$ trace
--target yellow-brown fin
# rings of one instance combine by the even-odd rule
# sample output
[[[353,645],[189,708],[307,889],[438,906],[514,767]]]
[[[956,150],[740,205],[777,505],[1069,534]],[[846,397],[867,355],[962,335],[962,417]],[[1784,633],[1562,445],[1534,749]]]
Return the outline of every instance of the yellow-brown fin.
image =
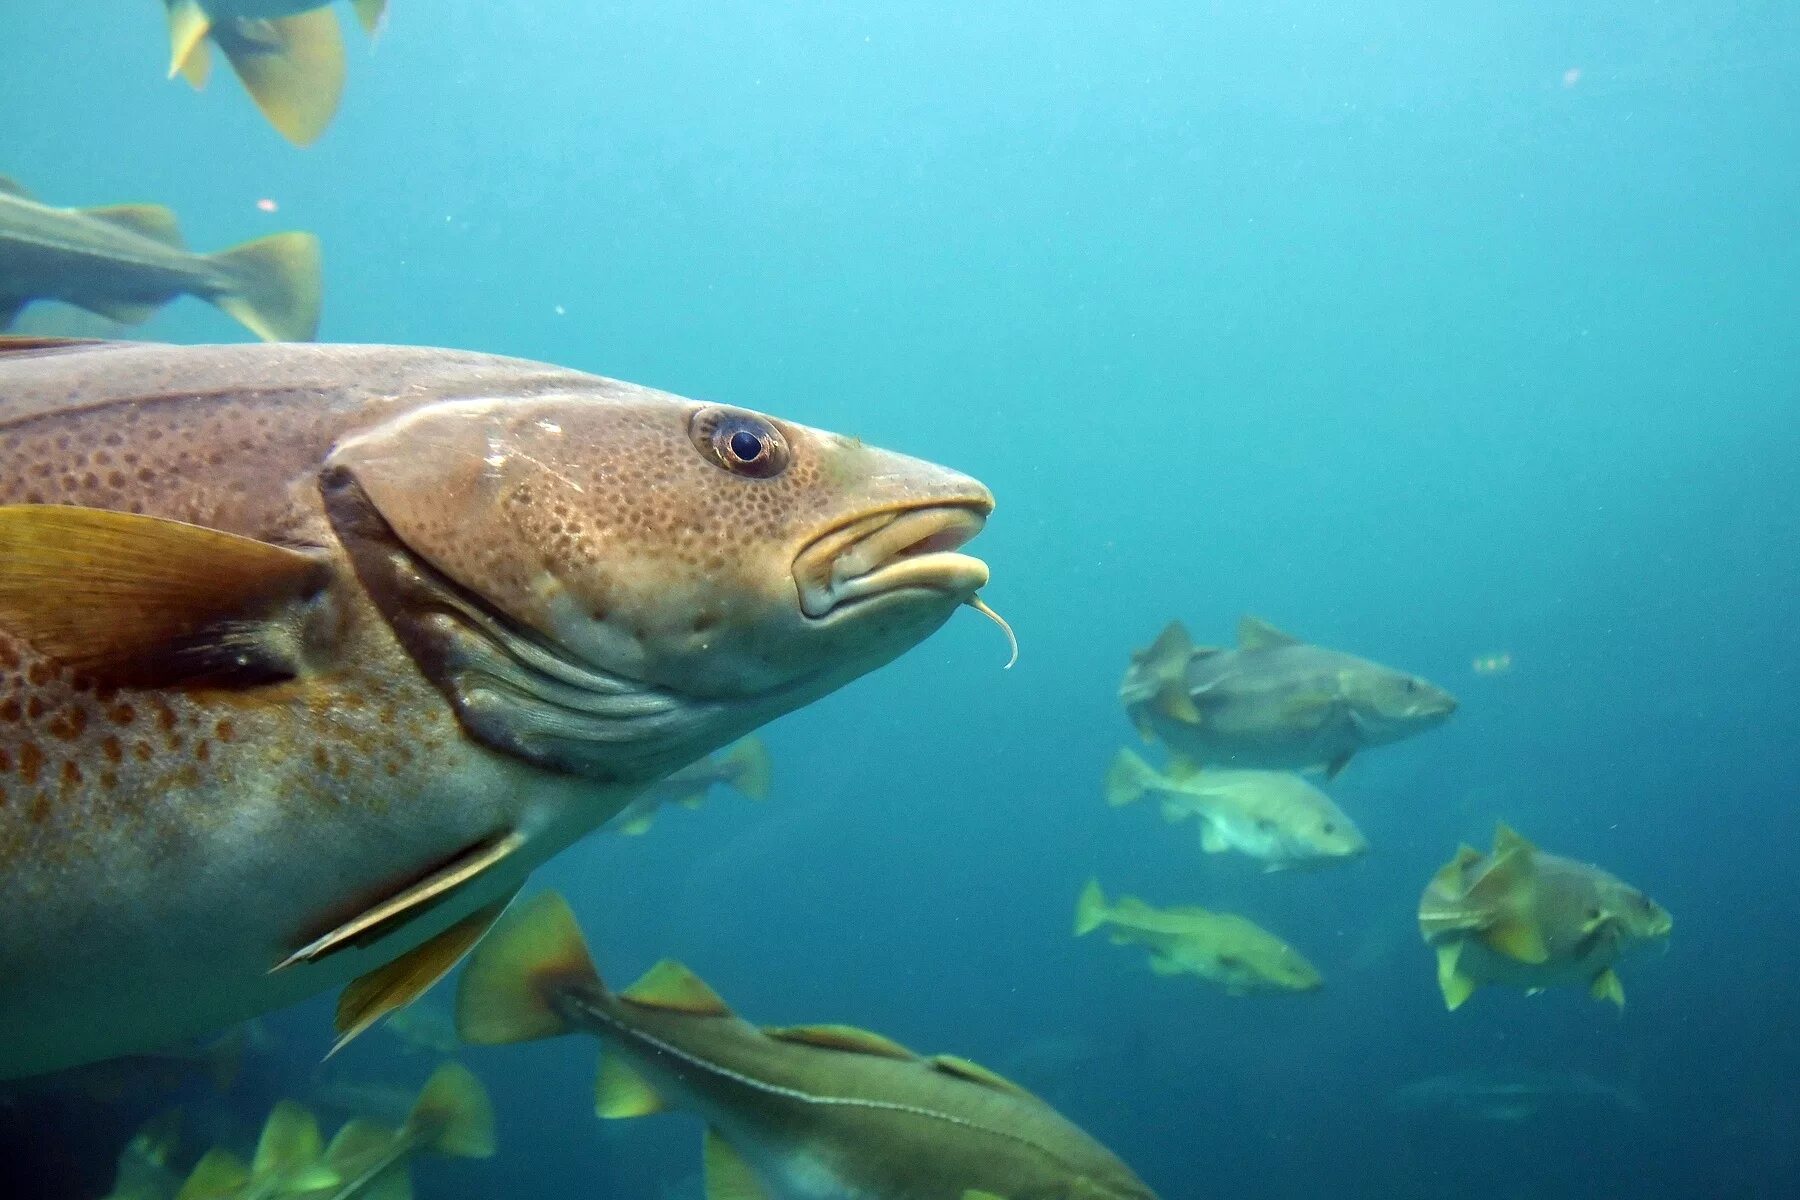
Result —
[[[1625,995],[1621,980],[1613,968],[1608,967],[1595,976],[1590,985],[1590,994],[1594,999],[1611,1001],[1617,1007],[1622,1010],[1625,1004]]]
[[[1023,1096],[1030,1095],[1025,1089],[986,1067],[956,1055],[938,1054],[929,1060],[931,1066],[941,1072],[974,1083],[1001,1091]]]
[[[206,298],[265,341],[311,341],[316,336],[322,300],[321,254],[318,239],[308,232],[286,232],[265,237],[207,256],[207,261],[227,278],[228,284],[224,291],[209,294]]]
[[[251,1180],[250,1168],[235,1154],[225,1148],[213,1148],[199,1160],[176,1194],[176,1200],[225,1200],[240,1193]]]
[[[1105,777],[1103,788],[1106,803],[1112,807],[1126,806],[1142,798],[1145,793],[1162,785],[1164,781],[1152,767],[1130,749],[1123,748],[1118,751]]]
[[[1528,919],[1506,918],[1489,925],[1480,934],[1482,941],[1496,951],[1522,963],[1541,964],[1548,960],[1549,954],[1539,929]]]
[[[165,206],[150,204],[133,204],[83,208],[77,211],[88,217],[105,222],[173,248],[182,248],[184,244],[175,214]]]
[[[1084,936],[1106,923],[1112,914],[1101,887],[1096,878],[1090,878],[1079,895],[1073,925],[1074,936]]]
[[[467,1158],[488,1158],[495,1153],[494,1114],[489,1095],[477,1076],[461,1063],[447,1061],[437,1068],[424,1085],[407,1119],[406,1127],[420,1135],[422,1147],[440,1155]]]
[[[281,1100],[270,1111],[259,1137],[251,1165],[251,1173],[256,1178],[277,1177],[285,1180],[295,1178],[320,1163],[323,1157],[324,1145],[316,1117],[308,1110],[293,1100]]]
[[[106,685],[146,687],[172,686],[189,683],[251,684],[292,677],[300,671],[301,609],[329,583],[331,570],[320,556],[208,528],[158,518],[83,507],[51,505],[0,505],[0,623],[49,657]]]
[[[1155,699],[1156,709],[1168,718],[1188,724],[1199,725],[1204,720],[1185,684],[1178,680],[1166,680],[1158,690]]]
[[[1496,825],[1493,846],[1493,854],[1496,859],[1509,852],[1521,852],[1528,855],[1536,852],[1536,847],[1502,821]]]
[[[766,1034],[775,1039],[791,1043],[910,1061],[918,1057],[904,1046],[882,1035],[853,1026],[833,1024],[819,1024],[765,1029]]]
[[[199,68],[200,76],[197,80],[193,73],[196,69],[193,64],[197,55],[202,63],[207,62],[206,40],[212,28],[212,21],[197,0],[168,0],[167,11],[171,48],[168,78],[172,79],[180,73],[196,88],[203,86],[205,79],[205,67]]]
[[[703,1152],[706,1200],[769,1200],[769,1194],[754,1170],[732,1146],[709,1127],[706,1132]]]
[[[363,31],[372,38],[378,35],[384,27],[387,13],[387,0],[351,0],[351,6]]]
[[[343,1125],[331,1139],[324,1152],[324,1162],[341,1173],[370,1161],[393,1146],[399,1135],[397,1130],[366,1118],[354,1117]]]
[[[1458,965],[1463,943],[1459,941],[1441,944],[1437,948],[1437,977],[1447,1010],[1455,1011],[1472,995],[1476,987],[1476,982],[1460,972]]]
[[[1237,631],[1239,648],[1245,650],[1262,650],[1305,644],[1302,640],[1277,628],[1262,618],[1247,614],[1240,618]]]
[[[579,991],[599,997],[604,990],[571,909],[560,895],[549,891],[511,908],[476,946],[459,979],[456,1009],[457,1034],[466,1042],[479,1045],[511,1043],[556,1036],[568,1031],[568,1023],[555,999],[560,992]]]
[[[767,800],[772,784],[772,762],[770,754],[761,740],[754,735],[745,737],[721,753],[718,764],[721,776],[728,784],[750,799],[757,801]]]
[[[235,19],[215,26],[211,33],[245,87],[270,123],[290,142],[306,147],[323,134],[339,106],[345,73],[345,57],[338,20],[328,5],[291,16],[262,19]]]
[[[335,1020],[337,1038],[325,1057],[329,1058],[380,1019],[416,1000],[452,970],[501,915],[513,897],[509,895],[474,912],[394,960],[354,980],[339,995]]]
[[[400,926],[428,912],[457,890],[509,856],[525,843],[524,835],[515,831],[476,845],[394,896],[375,905],[307,944],[271,969],[271,974],[299,962],[315,962],[344,949],[372,944]]]
[[[619,999],[642,1007],[681,1012],[698,1016],[730,1016],[730,1009],[720,997],[694,973],[680,963],[666,959],[657,963],[635,983],[619,994]]]
[[[595,1089],[595,1114],[602,1119],[628,1119],[651,1115],[667,1110],[667,1103],[649,1082],[617,1054],[604,1054],[601,1059]]]

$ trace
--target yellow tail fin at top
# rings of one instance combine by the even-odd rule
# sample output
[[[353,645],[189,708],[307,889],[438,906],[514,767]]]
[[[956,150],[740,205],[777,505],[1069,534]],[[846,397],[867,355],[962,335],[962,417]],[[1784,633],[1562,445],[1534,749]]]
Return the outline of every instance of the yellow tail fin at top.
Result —
[[[742,739],[722,753],[718,766],[722,778],[748,798],[758,801],[766,800],[772,785],[772,761],[768,751],[760,739],[752,735]]]
[[[488,1158],[495,1152],[494,1113],[487,1091],[475,1075],[460,1063],[446,1062],[435,1071],[425,1084],[407,1120],[407,1127],[419,1133],[421,1146],[441,1155],[471,1158]]]
[[[321,136],[338,109],[345,76],[345,55],[338,20],[329,5],[291,16],[260,19],[240,18],[214,26],[211,34],[259,108],[277,131],[296,145],[308,146]]]
[[[1104,924],[1111,914],[1103,892],[1097,880],[1090,878],[1078,899],[1074,923],[1074,935],[1078,937],[1086,935]]]
[[[319,242],[311,233],[289,232],[263,238],[211,255],[208,260],[229,278],[226,289],[208,299],[265,341],[312,341],[317,333],[322,297],[322,272]]]
[[[465,1042],[478,1045],[511,1043],[553,1037],[569,1032],[569,1026],[555,1000],[559,990],[604,991],[572,910],[559,894],[548,891],[510,909],[475,947],[459,980],[456,1008],[457,1032]]]

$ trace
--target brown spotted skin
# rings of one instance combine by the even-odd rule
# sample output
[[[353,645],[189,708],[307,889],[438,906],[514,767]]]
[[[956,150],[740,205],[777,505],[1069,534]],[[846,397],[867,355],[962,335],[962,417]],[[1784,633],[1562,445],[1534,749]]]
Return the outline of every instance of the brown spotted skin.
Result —
[[[472,593],[557,637],[569,632],[592,664],[596,647],[669,680],[707,680],[696,656],[721,661],[715,699],[681,729],[684,762],[890,658],[949,616],[960,596],[919,616],[866,606],[881,634],[866,646],[846,639],[845,623],[816,622],[825,650],[797,637],[791,564],[798,546],[870,510],[935,494],[987,495],[971,480],[893,456],[868,458],[833,436],[788,426],[805,465],[780,487],[748,491],[699,457],[686,432],[694,402],[554,367],[475,354],[409,348],[281,345],[205,347],[110,345],[0,355],[0,502],[82,505],[174,519],[325,554],[333,566],[330,636],[310,645],[299,678],[255,687],[108,691],[76,677],[0,629],[0,933],[0,1079],[153,1048],[296,1000],[371,970],[516,887],[531,868],[622,808],[641,787],[613,773],[547,769],[471,736],[440,684],[426,677],[340,546],[320,493],[328,462],[350,461],[386,519]],[[527,834],[525,849],[433,910],[373,945],[269,974],[291,952],[482,841],[510,829]],[[776,692],[758,692],[784,653],[796,659]],[[592,427],[558,441],[544,426]],[[757,648],[747,657],[721,653],[727,643]],[[520,429],[495,441],[495,422]]]

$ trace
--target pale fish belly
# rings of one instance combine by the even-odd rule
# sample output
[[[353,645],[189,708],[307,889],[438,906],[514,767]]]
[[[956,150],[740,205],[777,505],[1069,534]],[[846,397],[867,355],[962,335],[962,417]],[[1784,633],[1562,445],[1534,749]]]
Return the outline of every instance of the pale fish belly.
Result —
[[[404,670],[373,670],[329,682],[299,681],[251,691],[103,693],[66,684],[47,666],[0,637],[0,663],[13,687],[0,693],[0,913],[0,1079],[153,1048],[281,1006],[371,970],[516,887],[531,868],[624,804],[630,796],[592,783],[542,772],[469,743],[432,689]],[[507,828],[529,833],[525,847],[434,909],[372,945],[269,973],[295,949],[477,843]],[[399,652],[372,643],[367,660],[384,667],[383,654]]]

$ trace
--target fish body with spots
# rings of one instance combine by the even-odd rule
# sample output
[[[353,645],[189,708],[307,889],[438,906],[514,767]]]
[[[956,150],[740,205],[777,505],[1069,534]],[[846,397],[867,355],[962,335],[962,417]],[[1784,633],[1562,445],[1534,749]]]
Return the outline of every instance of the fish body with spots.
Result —
[[[878,1034],[842,1025],[760,1028],[735,1015],[713,991],[682,966],[666,960],[625,991],[614,993],[600,982],[569,908],[556,894],[544,894],[510,912],[474,956],[459,983],[458,1027],[472,1044],[498,1044],[581,1032],[599,1040],[604,1052],[596,1110],[604,1119],[632,1118],[672,1108],[692,1112],[708,1125],[704,1151],[708,1196],[747,1199],[874,1197],[903,1200],[1155,1200],[1152,1191],[1106,1148],[1027,1091],[972,1062],[948,1055],[920,1056]]]
[[[0,1079],[162,1046],[354,979],[339,1003],[338,1029],[348,1037],[450,969],[536,864],[613,816],[656,780],[893,658],[937,628],[986,581],[986,567],[955,549],[980,528],[993,502],[974,479],[797,424],[541,364],[418,347],[190,346],[0,342],[0,908],[16,916],[0,928]]]
[[[1295,770],[1322,767],[1333,777],[1360,751],[1415,736],[1442,723],[1456,710],[1456,699],[1424,679],[1341,652],[1308,644],[1254,617],[1246,617],[1239,624],[1239,645],[1234,649],[1195,646],[1180,622],[1172,622],[1151,647],[1137,653],[1120,686],[1120,700],[1143,736],[1161,741],[1173,753],[1196,765]]]

